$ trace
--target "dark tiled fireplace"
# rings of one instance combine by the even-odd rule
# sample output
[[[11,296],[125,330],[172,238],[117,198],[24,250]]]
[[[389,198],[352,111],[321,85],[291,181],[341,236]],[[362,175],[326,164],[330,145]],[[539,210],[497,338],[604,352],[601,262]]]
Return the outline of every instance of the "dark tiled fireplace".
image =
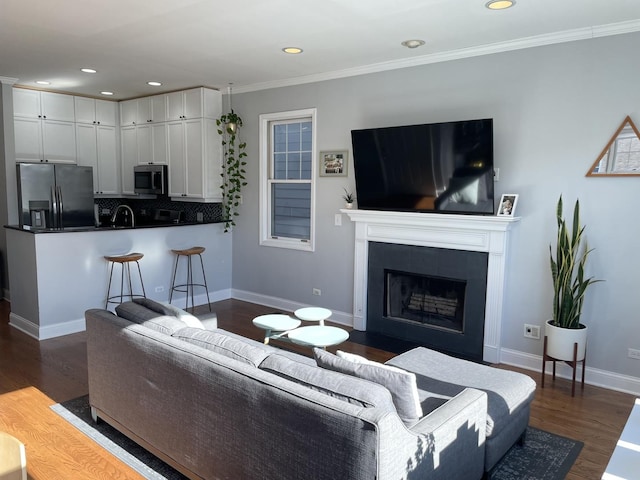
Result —
[[[386,316],[382,312],[392,313],[391,317],[397,317],[394,305],[382,300],[389,282],[396,282],[392,272],[407,272],[418,277],[413,281],[418,290],[414,296],[414,304],[447,304],[450,300],[448,291],[463,288],[446,286],[435,292],[425,292],[430,282],[421,277],[430,277],[464,283],[464,302],[458,296],[455,314],[425,321],[426,315],[419,312],[430,310],[430,306],[418,307],[418,312],[412,311],[408,318],[394,319],[392,330],[394,335],[403,335],[413,343],[418,332],[428,331],[428,341],[448,333],[453,340],[475,330],[474,352],[478,350],[479,341],[481,354],[473,353],[486,362],[499,363],[501,355],[501,332],[503,320],[502,306],[507,282],[506,273],[509,231],[520,219],[516,217],[439,214],[362,210],[342,210],[355,224],[353,303],[353,328],[369,335],[371,328],[377,329],[376,321]],[[369,277],[369,258],[377,244],[423,249],[428,252],[422,260],[412,254],[398,264],[386,265],[379,269],[375,279]],[[449,265],[447,252],[463,255],[458,266]],[[457,308],[461,302],[464,306],[464,314],[460,318]],[[484,265],[484,270],[471,268],[472,264]],[[432,301],[431,296],[442,297],[445,301]],[[458,340],[454,340],[452,349],[457,349]],[[475,272],[468,278],[469,272]],[[370,295],[372,289],[378,289]]]
[[[370,242],[368,262],[367,331],[385,335],[478,361],[482,361],[488,253],[388,243]]]

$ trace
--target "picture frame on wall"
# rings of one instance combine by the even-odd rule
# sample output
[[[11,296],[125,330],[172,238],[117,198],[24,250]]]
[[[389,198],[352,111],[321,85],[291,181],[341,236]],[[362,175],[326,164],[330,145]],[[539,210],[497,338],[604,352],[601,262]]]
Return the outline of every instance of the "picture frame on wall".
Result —
[[[326,151],[320,152],[320,159],[319,163],[320,167],[320,176],[347,176],[348,154],[348,150],[341,150],[337,151]]]
[[[515,214],[519,194],[503,194],[501,197],[499,207],[497,212],[497,216],[504,216],[513,217]]]

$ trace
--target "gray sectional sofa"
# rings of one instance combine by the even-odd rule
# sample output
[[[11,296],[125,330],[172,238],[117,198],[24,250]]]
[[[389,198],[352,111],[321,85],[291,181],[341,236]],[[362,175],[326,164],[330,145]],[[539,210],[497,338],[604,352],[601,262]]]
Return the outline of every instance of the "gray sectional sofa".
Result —
[[[473,388],[460,388],[414,419],[413,403],[397,393],[409,384],[382,386],[378,379],[341,373],[329,365],[319,368],[314,359],[249,340],[217,328],[215,317],[201,320],[175,308],[141,298],[116,307],[116,314],[97,308],[86,312],[90,404],[94,418],[104,420],[192,479],[240,479],[317,480],[480,479],[485,471],[485,444],[487,428],[487,393]],[[335,363],[328,352],[315,351],[319,363]],[[406,372],[389,370],[388,376],[401,375],[406,381]],[[378,372],[377,367],[356,367]]]

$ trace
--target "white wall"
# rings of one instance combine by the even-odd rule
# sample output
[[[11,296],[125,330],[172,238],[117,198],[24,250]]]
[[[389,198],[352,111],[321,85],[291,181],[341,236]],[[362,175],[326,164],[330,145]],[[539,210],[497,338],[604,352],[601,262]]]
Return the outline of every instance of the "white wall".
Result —
[[[640,37],[637,33],[510,52],[324,82],[234,95],[234,108],[244,120],[243,138],[248,141],[248,183],[238,223],[233,235],[233,288],[240,296],[249,294],[304,304],[316,304],[347,313],[352,311],[353,227],[345,217],[343,227],[334,227],[334,214],[342,207],[341,188],[354,186],[352,158],[348,178],[318,178],[316,252],[310,253],[259,246],[258,177],[258,115],[264,113],[318,107],[318,150],[351,149],[350,129],[492,117],[495,135],[495,164],[501,171],[496,193],[520,193],[517,215],[522,217],[512,239],[512,260],[509,267],[503,343],[506,360],[537,368],[543,342],[523,338],[523,323],[541,325],[550,317],[551,289],[548,248],[555,236],[555,205],[560,193],[570,206],[579,196],[588,242],[595,250],[590,257],[589,272],[607,281],[591,287],[585,303],[583,320],[590,328],[587,362],[591,383],[609,383],[619,377],[623,389],[640,390],[640,362],[627,358],[627,348],[640,348],[640,296],[638,292],[640,269],[638,206],[640,198],[640,178],[585,178],[586,172],[627,114],[640,125],[640,64],[636,61]],[[311,296],[313,287],[322,289],[322,297]]]

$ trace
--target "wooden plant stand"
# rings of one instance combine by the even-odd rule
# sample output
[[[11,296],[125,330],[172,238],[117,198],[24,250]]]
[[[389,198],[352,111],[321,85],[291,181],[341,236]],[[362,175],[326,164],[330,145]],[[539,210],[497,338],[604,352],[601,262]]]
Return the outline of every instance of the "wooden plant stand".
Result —
[[[575,391],[576,371],[579,363],[582,362],[582,370],[581,387],[584,391],[586,362],[586,348],[584,357],[582,361],[577,361],[578,343],[574,343],[573,361],[563,361],[572,368],[572,391],[571,396],[575,397]],[[556,359],[547,354],[547,337],[545,334],[544,341],[542,368],[541,383],[541,388],[544,388],[545,378],[545,369],[547,361],[553,361],[553,381],[555,381],[556,373],[556,362],[561,360]]]

